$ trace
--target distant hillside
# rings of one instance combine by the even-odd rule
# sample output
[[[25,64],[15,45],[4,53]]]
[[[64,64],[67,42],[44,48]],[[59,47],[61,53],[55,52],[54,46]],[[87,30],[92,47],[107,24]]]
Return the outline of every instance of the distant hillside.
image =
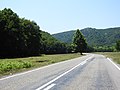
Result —
[[[66,43],[71,43],[72,41],[73,35],[74,37],[75,30],[71,30],[73,31],[62,32],[62,33],[53,34],[53,38],[54,37],[59,40]]]
[[[116,27],[118,28],[112,28],[102,29],[88,28],[82,29],[81,31],[85,37],[87,41],[90,46],[96,46],[105,45],[110,46],[115,45],[116,40],[119,40],[120,38],[120,27]],[[75,32],[75,30],[70,31],[66,32],[65,32],[54,34],[53,35],[55,38],[63,42],[67,43],[71,43]]]
[[[42,40],[45,42],[58,42],[58,40],[52,36],[52,35],[47,32],[43,31],[41,31]]]

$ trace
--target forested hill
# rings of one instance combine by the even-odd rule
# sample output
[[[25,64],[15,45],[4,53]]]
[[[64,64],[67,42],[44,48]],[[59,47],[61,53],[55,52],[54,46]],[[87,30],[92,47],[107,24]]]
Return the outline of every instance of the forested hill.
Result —
[[[96,46],[105,45],[110,46],[114,45],[116,41],[120,39],[120,27],[115,27],[117,28],[112,28],[102,29],[88,28],[82,29],[81,31],[85,37],[87,41],[90,46]],[[53,34],[54,37],[63,42],[70,43],[71,43],[75,32],[75,30],[71,30],[73,31],[64,32],[55,34]]]
[[[71,43],[75,32],[75,30],[73,30],[69,31],[60,33],[54,34],[52,36],[61,41],[67,43]]]

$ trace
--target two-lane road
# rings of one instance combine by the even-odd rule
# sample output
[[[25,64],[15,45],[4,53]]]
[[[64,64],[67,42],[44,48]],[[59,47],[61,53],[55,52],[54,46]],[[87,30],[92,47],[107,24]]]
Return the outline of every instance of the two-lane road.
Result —
[[[47,66],[30,71],[23,73],[18,74],[3,78],[0,79],[0,90],[120,90],[120,71],[119,67],[115,66],[110,60],[106,58],[102,55],[92,54],[87,54],[87,55],[82,57],[66,61]]]

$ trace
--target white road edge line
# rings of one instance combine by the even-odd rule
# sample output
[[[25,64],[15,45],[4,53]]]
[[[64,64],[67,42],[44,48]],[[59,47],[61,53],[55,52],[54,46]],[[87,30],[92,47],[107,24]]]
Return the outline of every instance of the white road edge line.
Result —
[[[55,85],[54,83],[50,85],[43,90],[48,90],[55,86],[56,84]]]
[[[120,66],[119,68],[110,58],[106,58],[119,70],[120,70]]]
[[[87,60],[91,59],[94,55],[93,55],[91,56],[85,60],[72,68],[69,70],[60,75],[47,83],[36,89],[36,90],[40,90],[44,88],[57,80],[62,77],[76,68],[81,65],[83,65],[83,63],[84,61],[84,65],[86,61],[87,63]]]
[[[65,62],[61,62],[53,64],[46,66],[35,69],[28,71],[16,74],[9,76],[1,78],[0,81],[4,80],[18,76],[30,73],[41,69],[46,68],[51,66],[56,65],[60,63],[64,63],[68,61],[63,61]]]

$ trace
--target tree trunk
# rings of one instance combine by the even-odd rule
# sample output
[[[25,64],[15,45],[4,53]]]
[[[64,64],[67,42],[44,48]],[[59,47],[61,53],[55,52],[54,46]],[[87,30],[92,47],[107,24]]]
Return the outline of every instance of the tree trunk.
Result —
[[[83,55],[81,51],[80,53],[82,55]]]

